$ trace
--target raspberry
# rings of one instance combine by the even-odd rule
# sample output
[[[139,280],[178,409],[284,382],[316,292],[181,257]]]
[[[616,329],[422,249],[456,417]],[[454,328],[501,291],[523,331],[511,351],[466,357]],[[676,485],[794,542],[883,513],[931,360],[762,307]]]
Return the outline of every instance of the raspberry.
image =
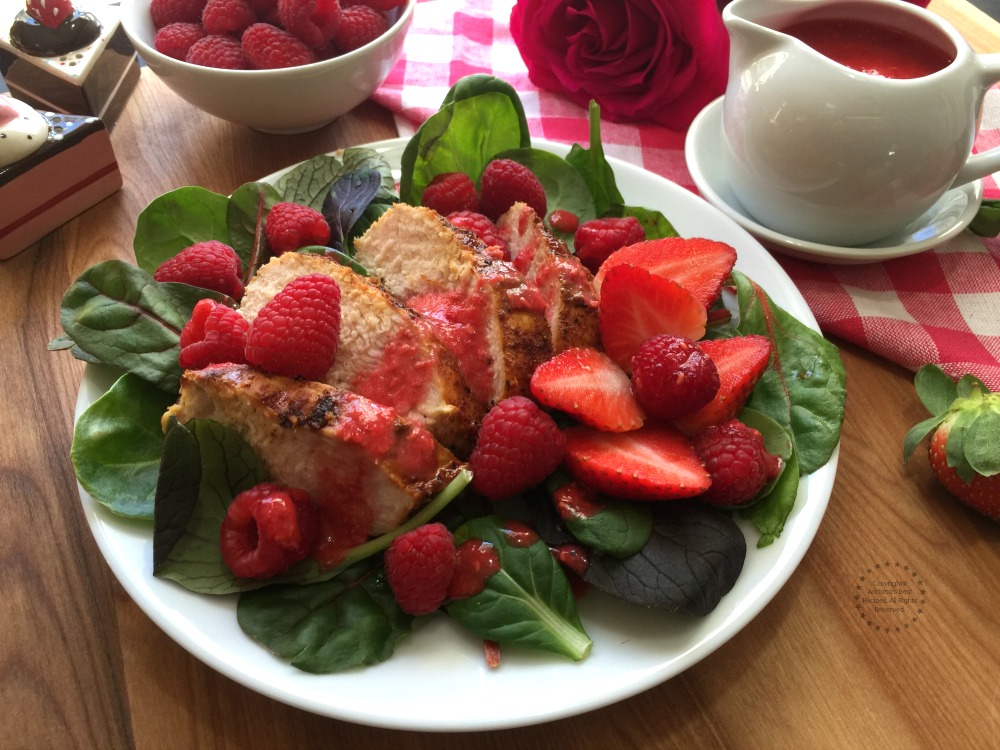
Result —
[[[71,0],[27,0],[25,7],[27,14],[36,21],[50,28],[54,29],[61,25],[64,20],[74,13],[74,8]]]
[[[645,340],[638,348],[632,359],[632,384],[636,399],[648,415],[659,419],[668,420],[692,413],[711,401],[719,389],[720,379],[715,363],[696,343],[684,337],[668,334],[660,334]]]
[[[387,11],[405,5],[406,0],[341,0],[342,7],[346,8],[361,5],[368,6],[378,11]]]
[[[496,222],[515,202],[522,202],[528,205],[542,218],[546,215],[547,200],[543,186],[535,175],[526,167],[510,159],[494,159],[484,168],[480,181],[480,192],[481,212]]]
[[[268,483],[262,483],[237,495],[227,509],[220,531],[220,544],[223,560],[235,576],[242,578],[264,579],[273,577],[309,555],[318,535],[318,522],[316,510],[305,490]]]
[[[447,218],[450,223],[457,227],[471,231],[476,234],[486,246],[485,252],[495,259],[509,261],[510,257],[508,249],[499,229],[489,218],[482,214],[473,211],[465,210],[448,214]]]
[[[456,556],[453,537],[442,523],[429,523],[400,535],[393,540],[384,555],[386,578],[397,601],[404,612],[416,616],[429,614],[437,610],[447,597],[448,588],[456,568]]]
[[[272,373],[314,380],[321,380],[334,364],[338,347],[340,326],[340,288],[332,278],[321,274],[309,274],[294,279],[265,304],[251,324],[247,338],[246,361]]]
[[[154,28],[159,29],[171,23],[179,22],[196,23],[200,24],[202,13],[206,0],[151,0],[150,11]]]
[[[207,0],[202,16],[202,26],[207,34],[218,34],[222,35],[231,34],[238,35],[257,20],[256,14],[246,0]]]
[[[574,236],[575,253],[579,259],[592,273],[596,273],[602,263],[615,251],[625,246],[645,240],[645,231],[637,218],[629,216],[620,218],[604,218],[591,220],[583,223],[577,230]]]
[[[275,26],[265,23],[252,24],[243,34],[242,41],[243,52],[251,67],[258,69],[270,69],[285,68],[308,64],[316,61],[316,57],[312,50],[296,36]]]
[[[274,205],[266,217],[265,230],[272,254],[277,255],[311,245],[326,245],[330,238],[330,227],[321,213],[308,206],[290,202],[281,202]]]
[[[705,466],[711,478],[711,485],[700,497],[711,504],[730,506],[743,504],[752,500],[770,480],[775,478],[780,471],[782,463],[780,458],[767,452],[760,432],[734,419],[723,423],[706,428],[694,436],[692,444]]]
[[[447,216],[460,211],[479,212],[479,197],[472,179],[466,174],[461,172],[445,172],[435,176],[424,190],[421,197],[421,205],[434,210],[443,216]]]
[[[341,52],[349,52],[359,48],[373,41],[384,34],[389,28],[389,22],[382,14],[367,5],[358,5],[342,9],[339,25],[333,36],[333,42]]]
[[[277,0],[278,15],[282,28],[297,37],[309,47],[315,49],[323,48],[332,41],[341,21],[341,10],[339,0]]]
[[[162,263],[154,273],[154,280],[161,282],[181,282],[227,295],[237,301],[241,299],[244,290],[241,278],[241,262],[233,248],[217,240],[209,240],[195,243]]]
[[[249,68],[249,64],[245,56],[240,42],[232,37],[221,35],[208,35],[193,43],[189,49],[186,61],[193,64],[222,69],[244,70]]]
[[[180,338],[180,352],[178,360],[181,367],[185,369],[201,369],[211,364],[230,363],[244,363],[246,340],[249,324],[236,310],[210,299],[202,299],[195,305],[190,319],[181,331]]]
[[[189,49],[197,41],[205,36],[205,32],[199,24],[186,22],[176,22],[167,25],[157,31],[154,37],[153,45],[155,49],[163,54],[182,61],[186,60]]]
[[[549,214],[548,223],[553,230],[565,233],[572,233],[576,231],[579,225],[579,217],[575,214],[569,211],[558,209]]]
[[[469,467],[473,472],[472,487],[488,499],[498,500],[521,492],[541,482],[558,466],[562,459],[565,445],[565,437],[552,418],[529,399],[518,395],[501,401],[490,410],[482,422],[476,445],[469,459]]]

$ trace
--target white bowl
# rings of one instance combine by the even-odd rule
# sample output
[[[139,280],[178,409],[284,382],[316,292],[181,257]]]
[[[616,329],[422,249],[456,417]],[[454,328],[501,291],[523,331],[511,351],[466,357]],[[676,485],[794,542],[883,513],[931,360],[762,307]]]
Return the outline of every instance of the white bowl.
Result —
[[[210,68],[180,61],[158,52],[153,46],[155,31],[149,10],[150,0],[122,0],[122,26],[143,61],[176,94],[211,115],[265,132],[285,134],[301,133],[317,129],[331,122],[366,100],[387,77],[400,55],[417,0],[409,0],[389,18],[395,18],[390,29],[378,39],[356,50],[337,57],[307,65],[275,70],[227,70]]]

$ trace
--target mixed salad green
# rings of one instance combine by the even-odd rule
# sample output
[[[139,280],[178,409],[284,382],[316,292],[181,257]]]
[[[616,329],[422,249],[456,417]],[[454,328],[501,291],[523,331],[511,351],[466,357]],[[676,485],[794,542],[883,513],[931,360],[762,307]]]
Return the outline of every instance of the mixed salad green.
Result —
[[[568,540],[588,545],[593,559],[586,580],[601,590],[639,604],[698,614],[710,612],[739,576],[746,552],[744,536],[731,514],[696,503],[610,504],[591,520],[570,529],[555,516],[550,503],[526,496],[496,507],[464,491],[470,477],[466,471],[402,527],[353,549],[341,565],[325,571],[308,558],[269,582],[236,579],[224,564],[217,539],[227,506],[237,493],[267,479],[263,463],[237,434],[208,419],[161,425],[162,414],[177,398],[181,373],[177,360],[180,332],[198,300],[208,297],[237,306],[222,295],[182,284],[156,282],[151,274],[165,260],[196,241],[215,239],[233,246],[243,263],[245,281],[268,259],[262,228],[268,209],[280,200],[304,203],[322,211],[333,229],[330,247],[301,250],[327,254],[365,274],[352,259],[353,240],[397,200],[418,203],[423,189],[437,173],[456,170],[477,176],[491,159],[502,155],[530,166],[546,189],[549,208],[569,210],[581,218],[631,215],[641,219],[649,239],[675,234],[660,211],[625,205],[601,146],[599,112],[593,107],[589,147],[573,145],[565,159],[532,146],[521,101],[509,84],[489,76],[471,76],[459,82],[404,148],[398,192],[389,163],[373,149],[354,148],[301,163],[274,181],[248,183],[226,197],[198,187],[184,187],[156,198],[139,216],[134,241],[135,265],[111,259],[85,270],[64,294],[61,317],[64,334],[49,347],[115,369],[119,379],[77,419],[71,457],[81,486],[111,513],[151,523],[154,574],[202,594],[238,594],[237,619],[247,635],[309,673],[338,671],[385,660],[415,623],[398,608],[385,581],[380,554],[395,536],[432,519],[445,521],[459,540],[472,537],[492,541],[500,552],[501,568],[479,595],[447,604],[447,614],[481,638],[536,647],[580,659],[590,651],[590,641],[578,616],[570,582],[549,549]],[[826,464],[838,444],[845,399],[844,370],[836,347],[774,304],[763,289],[736,270],[725,302],[731,314],[709,331],[712,338],[761,333],[771,340],[774,364],[759,383],[740,418],[761,431],[770,451],[785,457],[785,470],[752,504],[737,511],[759,530],[758,547],[778,538],[795,501],[800,478]],[[529,521],[540,537],[531,545],[506,546],[504,524],[516,516]],[[660,591],[653,581],[666,575],[677,583],[676,589]],[[533,492],[544,497],[558,477]]]

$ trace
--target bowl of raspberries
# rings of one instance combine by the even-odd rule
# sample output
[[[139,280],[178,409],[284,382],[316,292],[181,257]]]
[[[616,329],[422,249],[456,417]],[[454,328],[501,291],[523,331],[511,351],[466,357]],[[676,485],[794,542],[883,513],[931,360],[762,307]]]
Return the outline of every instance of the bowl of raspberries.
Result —
[[[143,60],[175,93],[208,114],[265,132],[290,134],[310,131],[326,125],[366,100],[388,75],[400,55],[417,0],[123,0],[122,26]]]

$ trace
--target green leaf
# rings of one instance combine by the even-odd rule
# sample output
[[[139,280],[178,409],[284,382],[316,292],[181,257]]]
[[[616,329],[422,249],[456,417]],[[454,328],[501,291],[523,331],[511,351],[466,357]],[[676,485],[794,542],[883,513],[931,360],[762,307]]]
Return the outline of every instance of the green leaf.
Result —
[[[646,240],[679,236],[671,223],[660,211],[638,207],[622,206],[611,206],[604,216],[621,217],[633,216],[638,219],[644,230]]]
[[[457,546],[469,539],[481,540],[491,545],[500,558],[500,570],[487,579],[484,590],[470,597],[452,601],[447,606],[447,613],[476,636],[503,644],[513,644],[546,650],[580,661],[589,654],[592,644],[580,621],[570,586],[559,564],[555,561],[546,544],[536,537],[532,543],[512,543],[503,523],[497,516],[471,520],[454,532]]]
[[[1000,201],[996,200],[983,200],[977,213],[970,224],[969,229],[978,236],[987,237],[995,237],[1000,235]]]
[[[229,244],[229,229],[227,221],[228,198],[200,187],[189,186],[180,188],[157,197],[138,216],[133,246],[138,266],[151,274],[166,260],[172,257],[185,248],[199,241],[216,240]]]
[[[116,514],[126,517],[151,520],[164,437],[160,421],[166,409],[174,400],[172,396],[132,374],[125,374],[102,396],[91,404],[79,418],[74,429],[71,457],[78,481],[93,498]]]
[[[225,296],[185,284],[156,282],[149,273],[123,261],[111,260],[91,266],[69,287],[62,300],[61,321],[64,330],[80,349],[102,362],[127,370],[173,394],[177,394],[181,370],[177,362],[180,333],[197,302],[207,297],[221,301],[229,300]]]
[[[782,426],[791,436],[797,452],[800,471],[807,475],[827,463],[839,441],[846,399],[845,373],[838,349],[821,335],[775,305],[766,292],[739,271],[733,271],[732,276],[737,288],[739,311],[739,319],[735,333],[739,335],[756,334],[767,336],[772,344],[772,362],[758,383],[747,405],[765,414]]]
[[[965,436],[965,456],[973,471],[983,476],[989,477],[1000,473],[1000,414],[996,411],[986,411],[979,414],[969,427]]]
[[[285,201],[303,204],[320,211],[332,185],[344,175],[344,164],[333,155],[322,154],[300,163],[277,179],[274,186],[276,191]]]
[[[566,159],[584,178],[588,185],[594,201],[596,214],[604,217],[615,206],[623,206],[624,200],[617,186],[616,179],[612,168],[605,158],[600,133],[600,107],[592,100],[589,109],[589,150],[577,144],[573,145]]]
[[[640,551],[648,540],[652,529],[652,515],[649,503],[632,503],[598,496],[582,490],[582,504],[575,501],[581,491],[578,487],[567,495],[562,491],[574,480],[564,471],[557,471],[546,480],[546,488],[565,527],[579,542],[598,554],[606,554],[618,557],[626,557]]]
[[[904,439],[903,446],[903,462],[908,461],[916,447],[923,439],[931,434],[945,419],[946,414],[940,414],[924,420],[911,428],[907,433]]]
[[[270,651],[303,671],[318,674],[339,672],[384,661],[392,655],[397,641],[411,631],[413,618],[400,610],[384,578],[381,568],[362,563],[354,566],[330,581],[305,586],[277,585],[241,594],[237,608],[237,621],[245,633]]]
[[[281,201],[281,197],[273,187],[265,183],[254,182],[241,185],[230,197],[227,209],[227,222],[229,230],[229,243],[240,259],[244,285],[252,278],[261,264],[267,261],[267,244],[264,229],[266,215],[275,204]]]
[[[762,499],[741,510],[741,514],[752,522],[761,535],[757,543],[758,548],[769,546],[781,535],[786,521],[794,506],[799,486],[800,472],[797,454],[793,452],[791,456],[787,459],[780,475],[773,486]]]
[[[914,375],[914,383],[917,396],[932,415],[941,415],[947,410],[958,395],[957,385],[941,368],[934,364],[926,364]]]

